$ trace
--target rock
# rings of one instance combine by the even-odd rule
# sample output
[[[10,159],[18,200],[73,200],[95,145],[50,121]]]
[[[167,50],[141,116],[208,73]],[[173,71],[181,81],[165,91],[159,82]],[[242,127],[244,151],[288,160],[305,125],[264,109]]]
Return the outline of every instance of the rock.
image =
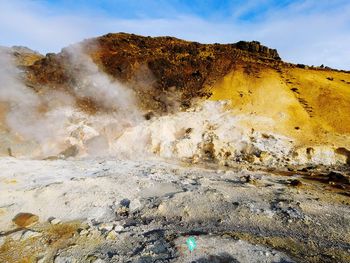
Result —
[[[246,183],[252,183],[252,184],[256,183],[257,180],[258,179],[253,176],[249,175],[245,175],[241,177],[241,180]]]
[[[124,199],[120,201],[120,204],[121,206],[129,208],[130,204],[130,200],[128,199]]]
[[[116,214],[120,216],[127,217],[129,214],[129,208],[123,206],[118,208],[116,213],[118,213]]]
[[[272,49],[268,48],[267,47],[260,44],[260,42],[256,41],[246,42],[248,41],[240,41],[235,44],[235,46],[239,49],[244,50],[252,53],[256,53],[262,56],[278,60],[281,60],[278,53],[276,49]]]
[[[163,241],[159,241],[155,242],[155,243],[152,249],[152,250],[155,254],[159,254],[166,253],[168,248],[166,243]]]
[[[90,227],[91,226],[98,226],[101,222],[100,221],[95,219],[96,218],[92,218],[90,222],[88,223]]]
[[[298,187],[299,187],[303,184],[299,181],[300,180],[294,179],[289,182],[291,186]]]
[[[138,224],[138,221],[134,219],[130,219],[126,221],[124,225],[124,228],[135,226]]]
[[[130,200],[128,199],[124,199],[122,200],[121,200],[118,208],[116,213],[120,216],[127,217],[129,214]]]
[[[42,236],[42,233],[30,230],[28,230],[24,232],[21,237],[21,240],[31,239],[32,238],[36,238]]]
[[[112,230],[107,234],[106,239],[109,240],[115,240],[117,237],[117,232],[113,230]]]
[[[29,213],[19,213],[12,219],[13,223],[14,223],[19,227],[27,227],[32,225],[38,222],[39,221],[39,217],[36,215]]]
[[[59,153],[59,156],[63,158],[74,157],[79,153],[79,150],[77,146],[75,145],[73,145],[69,147],[63,151]]]
[[[84,229],[80,231],[79,234],[81,236],[85,236],[89,234],[89,231],[85,229]]]
[[[273,158],[270,153],[266,152],[267,151],[263,151],[260,153],[260,157],[259,158],[261,163],[266,164],[268,164],[272,162],[273,160]]]
[[[53,217],[50,217],[48,220],[50,224],[55,225],[62,223],[60,222],[62,221],[58,219]]]
[[[116,232],[120,232],[124,230],[124,227],[121,225],[116,225],[114,228],[114,229]]]
[[[104,231],[108,232],[112,230],[113,230],[114,226],[114,224],[112,223],[105,223],[101,224],[98,228],[100,231]]]

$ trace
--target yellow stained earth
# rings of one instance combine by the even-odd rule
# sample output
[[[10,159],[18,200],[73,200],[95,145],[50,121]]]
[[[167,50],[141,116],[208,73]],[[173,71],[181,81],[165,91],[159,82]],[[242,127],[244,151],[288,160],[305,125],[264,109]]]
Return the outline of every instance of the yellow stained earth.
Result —
[[[317,145],[326,144],[337,147],[350,148],[350,73],[326,70],[306,69],[288,67],[284,67],[280,69],[275,69],[271,67],[252,65],[237,66],[235,70],[228,74],[213,87],[209,89],[212,93],[211,100],[230,100],[232,109],[235,114],[242,114],[272,118],[275,124],[267,126],[252,119],[252,123],[246,123],[254,129],[270,131],[284,135],[294,139],[297,145]]]

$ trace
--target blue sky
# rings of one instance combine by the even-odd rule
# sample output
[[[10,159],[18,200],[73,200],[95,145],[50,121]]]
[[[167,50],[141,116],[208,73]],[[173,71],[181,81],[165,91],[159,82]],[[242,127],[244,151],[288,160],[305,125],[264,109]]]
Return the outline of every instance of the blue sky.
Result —
[[[324,64],[335,68],[350,69],[350,0],[344,0],[245,0],[222,1],[204,0],[194,0],[190,1],[180,0],[165,1],[141,0],[88,0],[0,0],[0,45],[10,46],[15,45],[25,45],[42,53],[51,52],[59,52],[61,48],[86,38],[97,36],[111,32],[126,32],[150,36],[169,35],[190,40],[206,43],[230,43],[242,40],[257,40],[270,47],[277,48],[282,58],[287,61],[312,65]]]

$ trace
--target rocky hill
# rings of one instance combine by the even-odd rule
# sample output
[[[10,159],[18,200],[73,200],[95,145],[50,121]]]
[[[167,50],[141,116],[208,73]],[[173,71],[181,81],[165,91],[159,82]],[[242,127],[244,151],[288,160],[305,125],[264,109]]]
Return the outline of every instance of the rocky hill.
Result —
[[[288,141],[294,144],[289,154],[293,154],[285,159],[295,158],[295,163],[306,163],[331,164],[349,162],[350,150],[350,111],[344,110],[350,107],[350,73],[323,67],[311,67],[283,62],[276,50],[267,48],[258,42],[240,42],[233,44],[203,44],[181,40],[171,37],[145,37],[123,33],[117,33],[86,40],[78,44],[65,48],[59,54],[48,54],[44,57],[37,56],[29,62],[21,63],[25,74],[24,79],[26,86],[40,96],[52,91],[58,91],[69,95],[80,110],[92,116],[117,110],[112,105],[106,106],[106,98],[97,98],[101,95],[95,78],[87,84],[82,82],[82,75],[93,75],[101,72],[106,75],[104,81],[117,82],[133,92],[138,110],[148,119],[152,117],[183,112],[205,101],[225,101],[230,104],[226,109],[236,116],[249,116],[239,125],[246,127],[245,131],[259,132],[260,136],[273,140],[279,136],[285,138],[284,149]],[[253,161],[260,157],[261,148],[247,159]],[[47,105],[40,105],[41,112],[48,113]],[[95,68],[87,67],[86,59],[90,59]],[[215,145],[216,156],[223,151],[222,146],[219,150]],[[230,151],[225,151],[224,155],[232,155]],[[123,98],[119,94],[115,98]]]
[[[167,104],[160,99],[163,95],[168,96],[167,91],[174,90],[180,92],[182,105],[189,106],[192,99],[206,95],[205,87],[211,86],[235,68],[235,66],[249,60],[274,64],[280,61],[277,51],[263,46],[258,42],[239,42],[235,44],[211,44],[207,45],[194,42],[190,42],[170,37],[161,37],[153,38],[121,33],[119,34],[108,34],[104,36],[82,42],[83,51],[88,54],[100,68],[110,76],[128,84],[142,94],[141,97],[147,96],[146,105],[154,110],[167,111]],[[28,68],[30,84],[35,85],[47,85],[53,87],[63,87],[69,89],[69,85],[73,83],[76,73],[66,70],[69,63],[69,50],[64,49],[58,54],[49,54],[43,59]],[[144,85],[148,85],[151,90],[148,94],[143,91]]]

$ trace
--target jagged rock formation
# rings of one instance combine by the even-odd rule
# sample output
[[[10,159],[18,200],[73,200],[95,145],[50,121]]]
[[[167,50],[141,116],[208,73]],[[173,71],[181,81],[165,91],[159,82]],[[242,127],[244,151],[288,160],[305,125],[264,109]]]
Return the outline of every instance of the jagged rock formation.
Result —
[[[244,50],[258,55],[259,56],[265,57],[273,59],[280,60],[280,57],[276,49],[271,49],[267,47],[260,44],[260,42],[256,41],[247,42],[245,41],[240,41],[235,44],[235,46],[239,49]]]

